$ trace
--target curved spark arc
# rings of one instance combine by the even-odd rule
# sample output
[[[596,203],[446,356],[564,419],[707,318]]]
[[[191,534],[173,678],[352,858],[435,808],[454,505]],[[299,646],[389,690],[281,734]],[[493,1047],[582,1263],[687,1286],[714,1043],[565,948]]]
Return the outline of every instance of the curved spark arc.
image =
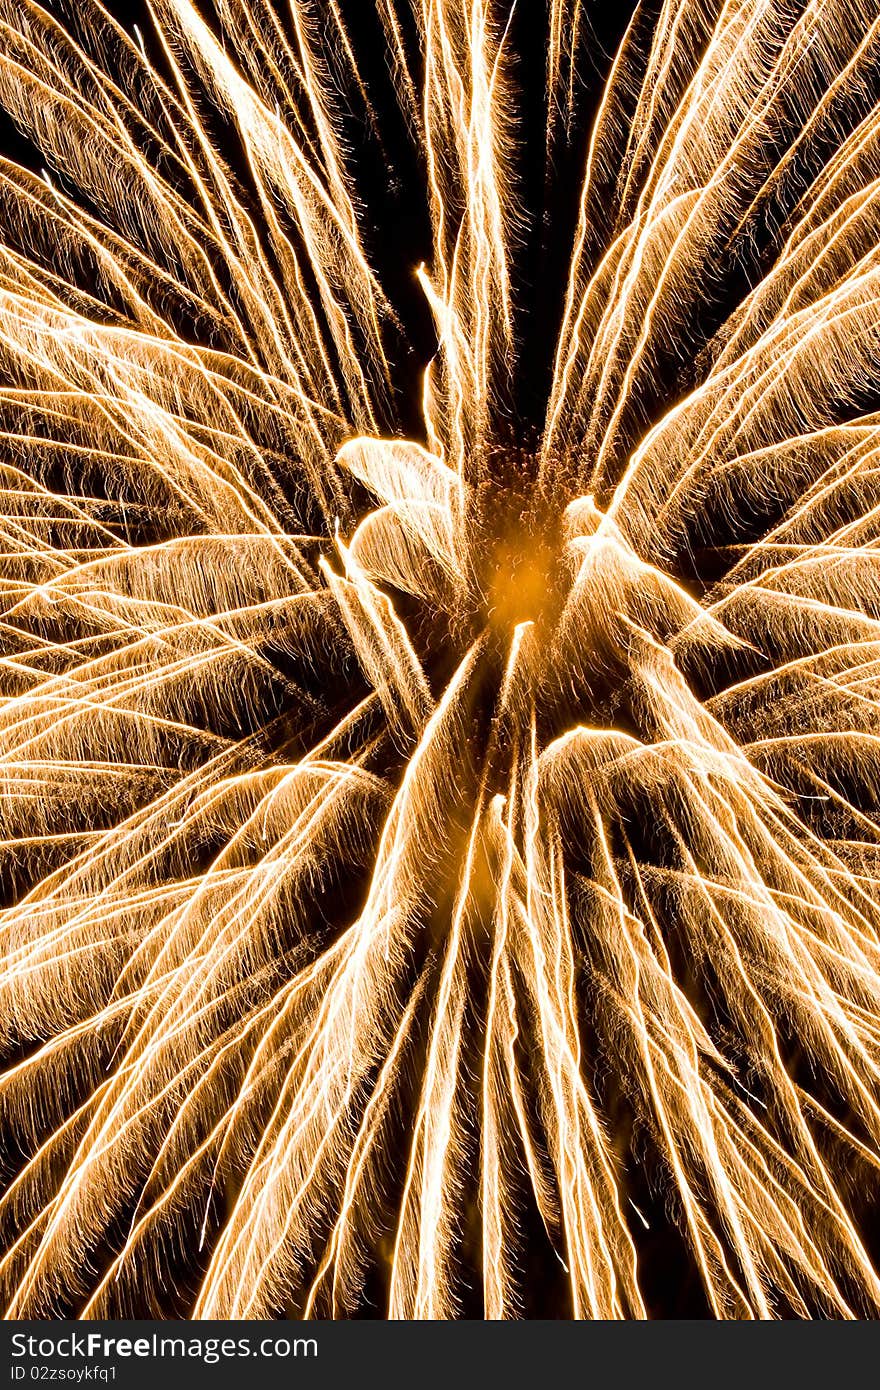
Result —
[[[215,16],[184,0],[156,0],[146,43],[93,2],[60,20],[30,0],[0,0],[0,102],[42,154],[48,174],[0,162],[1,848],[9,889],[1,919],[5,1129],[16,1141],[0,1206],[6,1315],[349,1316],[371,1310],[397,1318],[529,1316],[549,1263],[556,1307],[578,1318],[646,1317],[656,1309],[648,1243],[657,1222],[676,1231],[713,1317],[876,1316],[880,1289],[860,1187],[874,1195],[880,1163],[880,623],[877,371],[880,220],[880,26],[859,0],[666,0],[654,18],[637,8],[614,61],[589,136],[540,445],[515,449],[525,207],[517,177],[517,11],[489,0],[384,0],[373,8],[388,64],[381,91],[344,3],[230,1]],[[396,417],[402,314],[378,272],[341,90],[381,150],[391,110],[422,158],[432,254],[411,257],[437,336],[422,388],[423,440],[408,440]],[[575,155],[582,71],[591,59],[588,3],[554,0],[547,7],[546,174]]]

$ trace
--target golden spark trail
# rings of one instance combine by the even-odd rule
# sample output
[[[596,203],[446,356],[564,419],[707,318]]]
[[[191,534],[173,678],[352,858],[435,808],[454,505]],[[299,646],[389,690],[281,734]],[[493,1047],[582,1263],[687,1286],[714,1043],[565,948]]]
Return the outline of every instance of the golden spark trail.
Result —
[[[797,1318],[880,1316],[880,545],[880,25],[866,0],[671,0],[634,10],[594,103],[601,16],[590,0],[384,0],[380,3],[154,0],[133,37],[98,0],[0,0],[0,105],[18,132],[0,163],[0,1167],[0,1292],[7,1317],[656,1317]],[[538,22],[546,55],[544,92],[524,88]]]

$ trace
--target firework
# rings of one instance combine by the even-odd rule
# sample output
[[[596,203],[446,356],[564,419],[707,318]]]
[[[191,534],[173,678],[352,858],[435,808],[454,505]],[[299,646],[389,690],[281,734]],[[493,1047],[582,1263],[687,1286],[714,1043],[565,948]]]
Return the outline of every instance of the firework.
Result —
[[[359,10],[338,0],[225,0],[215,11],[159,0],[132,31],[91,0],[61,16],[26,0],[0,0],[0,101],[27,146],[0,166],[0,598],[0,809],[3,1074],[0,1097],[7,1152],[0,1276],[8,1316],[636,1318],[674,1313],[676,1280],[694,1307],[720,1318],[877,1316],[880,1282],[873,1263],[880,1154],[880,370],[880,21],[865,0],[672,0],[634,13],[594,109],[589,92],[602,50],[586,0],[550,0],[541,10],[547,86],[527,121],[522,18],[506,0],[383,0]],[[567,237],[559,294],[528,275]]]

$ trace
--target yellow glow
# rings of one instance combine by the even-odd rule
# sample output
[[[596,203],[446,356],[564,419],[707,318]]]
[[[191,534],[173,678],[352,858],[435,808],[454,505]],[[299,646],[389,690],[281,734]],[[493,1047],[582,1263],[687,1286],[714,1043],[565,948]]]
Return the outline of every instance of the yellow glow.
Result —
[[[645,1226],[677,1224],[710,1312],[720,1318],[879,1315],[880,1287],[858,1208],[880,1165],[880,414],[863,403],[880,370],[880,124],[875,71],[880,24],[868,3],[663,0],[652,32],[640,20],[616,57],[590,138],[542,437],[530,454],[501,453],[513,421],[511,365],[521,345],[513,266],[522,237],[511,16],[507,0],[413,0],[418,64],[403,0],[377,2],[396,101],[424,162],[433,240],[430,264],[412,268],[435,321],[438,351],[422,382],[423,444],[394,436],[395,316],[365,248],[376,239],[345,139],[339,74],[364,126],[381,121],[338,0],[291,0],[289,26],[262,0],[227,0],[209,24],[193,0],[158,0],[146,48],[86,0],[74,35],[32,0],[0,0],[0,102],[46,155],[47,177],[0,162],[0,765],[2,1122],[16,1142],[0,1211],[0,1287],[8,1317],[128,1317],[183,1305],[196,1317],[347,1316],[373,1302],[391,1318],[455,1318],[477,1299],[487,1319],[519,1317],[530,1307],[528,1231],[559,1271],[560,1304],[577,1318],[642,1318],[652,1313]],[[551,0],[547,35],[547,167],[575,168],[570,138],[591,40],[584,0]],[[721,319],[719,281],[734,264],[753,285],[706,343],[693,325]],[[217,114],[241,148],[240,179],[214,141]],[[658,408],[668,363],[693,386]],[[782,226],[759,268],[752,249]]]

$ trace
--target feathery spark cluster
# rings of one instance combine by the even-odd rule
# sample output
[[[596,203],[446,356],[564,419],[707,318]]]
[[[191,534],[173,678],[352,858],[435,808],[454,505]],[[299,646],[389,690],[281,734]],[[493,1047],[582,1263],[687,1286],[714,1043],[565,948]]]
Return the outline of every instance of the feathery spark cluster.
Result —
[[[547,0],[546,177],[582,178],[541,430],[520,429],[516,378],[532,325],[517,260],[535,217],[521,194],[515,9],[510,0],[377,0],[370,13],[384,52],[374,75],[342,0],[226,0],[210,15],[187,0],[153,0],[149,35],[127,33],[96,0],[79,0],[64,20],[31,0],[0,0],[0,102],[50,172],[0,161],[0,697],[2,1115],[7,1152],[1,1281],[8,1316],[308,1316],[637,1318],[667,1311],[656,1250],[716,1318],[878,1315],[871,1217],[880,1157],[880,20],[868,0],[671,0],[635,11],[578,155],[593,43],[586,0]],[[414,440],[400,402],[406,315],[377,271],[382,230],[359,183],[350,112],[381,150],[385,123],[404,131],[422,171],[431,253],[411,260],[437,333]]]

